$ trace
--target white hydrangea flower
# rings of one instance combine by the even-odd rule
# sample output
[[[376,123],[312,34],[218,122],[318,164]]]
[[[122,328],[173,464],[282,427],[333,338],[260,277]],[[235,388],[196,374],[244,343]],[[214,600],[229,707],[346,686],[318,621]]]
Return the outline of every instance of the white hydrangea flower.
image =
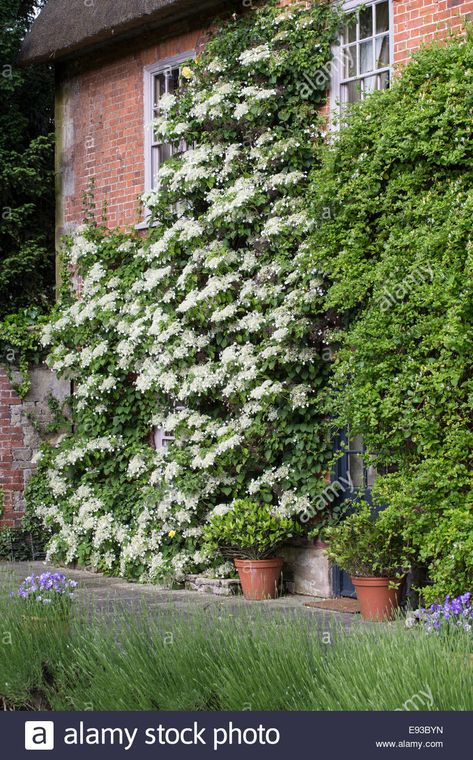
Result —
[[[139,455],[135,455],[130,461],[128,465],[127,472],[128,476],[132,478],[138,477],[146,471],[147,467],[146,463],[143,458]]]
[[[159,97],[159,109],[165,113],[169,112],[172,108],[176,105],[177,99],[175,95],[171,93],[165,93]]]
[[[245,51],[240,55],[238,59],[242,66],[247,67],[253,64],[264,60],[268,60],[272,56],[272,52],[268,44],[264,44],[259,46],[249,49]]]
[[[244,102],[237,104],[233,114],[235,119],[239,120],[248,114],[250,109],[248,103]]]
[[[225,70],[226,66],[225,62],[219,58],[215,58],[211,61],[210,61],[207,67],[209,72],[217,74],[221,73]]]

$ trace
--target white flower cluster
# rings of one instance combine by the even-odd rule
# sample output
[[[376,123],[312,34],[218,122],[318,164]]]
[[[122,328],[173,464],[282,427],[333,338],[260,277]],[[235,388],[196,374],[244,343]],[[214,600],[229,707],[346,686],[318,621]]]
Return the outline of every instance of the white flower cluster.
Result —
[[[256,63],[270,59],[274,54],[268,44],[264,44],[245,51],[240,55],[238,59],[242,66],[247,67],[251,66]]]

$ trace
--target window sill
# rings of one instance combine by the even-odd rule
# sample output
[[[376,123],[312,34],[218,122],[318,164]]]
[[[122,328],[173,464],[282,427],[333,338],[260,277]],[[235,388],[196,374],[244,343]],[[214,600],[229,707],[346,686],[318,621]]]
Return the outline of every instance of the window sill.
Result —
[[[149,218],[142,221],[135,225],[135,230],[139,231],[146,230],[147,230],[158,225],[156,221],[151,221],[150,218]]]

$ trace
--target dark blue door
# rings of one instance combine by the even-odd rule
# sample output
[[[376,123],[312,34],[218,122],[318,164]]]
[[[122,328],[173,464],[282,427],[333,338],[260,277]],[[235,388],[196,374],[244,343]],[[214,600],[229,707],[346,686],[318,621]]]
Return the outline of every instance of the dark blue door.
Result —
[[[352,438],[348,433],[341,434],[335,444],[336,450],[343,452],[342,456],[338,459],[332,475],[332,482],[340,483],[340,493],[338,503],[348,500],[364,499],[371,504],[371,490],[377,474],[375,468],[370,465],[366,453],[362,437],[358,436]],[[334,566],[332,570],[332,587],[334,596],[355,597],[356,593],[349,575],[339,567]]]

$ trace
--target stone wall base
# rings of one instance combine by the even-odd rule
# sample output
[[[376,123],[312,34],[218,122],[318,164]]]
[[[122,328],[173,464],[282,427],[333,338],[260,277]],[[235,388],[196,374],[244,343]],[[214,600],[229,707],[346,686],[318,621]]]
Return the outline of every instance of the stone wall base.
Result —
[[[45,431],[53,419],[48,399],[53,398],[60,404],[66,402],[70,394],[70,383],[64,380],[58,380],[54,373],[45,366],[38,366],[30,369],[30,390],[24,399],[19,398],[13,384],[21,382],[22,378],[18,372],[13,372],[12,379],[4,367],[0,367],[0,488],[2,492],[3,510],[0,516],[0,527],[14,527],[20,524],[24,509],[23,491],[34,469],[32,458],[39,448],[42,438],[47,436]]]
[[[292,593],[324,598],[329,598],[333,597],[331,564],[327,556],[323,545],[306,542],[300,545],[287,545],[280,552],[285,561],[285,566],[288,572],[288,585]]]
[[[287,593],[323,598],[330,598],[334,596],[332,588],[332,569],[323,544],[306,541],[296,545],[286,545],[279,553],[285,560],[283,575],[284,586]],[[201,575],[187,575],[185,581],[185,589],[202,593],[207,593],[222,596],[230,596],[241,593],[240,581],[236,579],[219,579],[211,578]]]
[[[240,592],[240,581],[237,579],[219,579],[211,578],[200,575],[187,575],[185,581],[185,589],[202,593],[207,593],[222,596],[232,596]]]

